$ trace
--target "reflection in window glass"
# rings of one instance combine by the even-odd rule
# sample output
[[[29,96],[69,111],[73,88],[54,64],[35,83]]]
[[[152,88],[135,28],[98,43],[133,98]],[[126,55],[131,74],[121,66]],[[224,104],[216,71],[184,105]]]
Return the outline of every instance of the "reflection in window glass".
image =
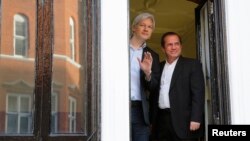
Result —
[[[30,102],[29,104],[29,98],[25,97],[23,97],[22,99],[21,97],[20,107],[20,111],[24,113],[28,113],[29,111]]]
[[[15,35],[17,36],[21,36],[25,37],[27,33],[27,22],[26,18],[20,15],[15,15],[15,23],[14,21],[15,27]]]
[[[24,117],[26,116],[20,118],[20,133],[28,133],[30,128],[28,127],[32,124],[29,124],[29,120],[30,122],[29,117]]]
[[[17,134],[32,134],[33,128],[34,87],[35,65],[35,50],[36,42],[35,44],[36,30],[36,1],[34,0],[24,2],[19,0],[2,0],[0,4],[0,63],[0,135]]]
[[[32,122],[31,109],[31,99],[29,95],[17,94],[13,95],[8,95],[7,98],[7,102],[9,107],[11,108],[7,107],[8,110],[6,111],[7,119],[6,117],[7,125],[7,133],[23,133],[21,134],[30,133],[31,131]],[[26,106],[21,106],[24,105]]]
[[[16,14],[14,17],[14,47],[15,51],[14,54],[18,56],[26,56],[28,47],[27,45],[28,45],[27,41],[28,43],[27,30],[28,22],[26,17],[22,15]]]
[[[70,34],[69,32],[70,36],[69,40],[70,44],[70,50],[71,56],[70,56],[73,61],[75,61],[75,48],[74,41],[75,43],[74,39],[75,41],[74,35],[75,37],[74,33],[75,35],[74,30],[74,22],[71,16],[70,19],[70,23],[69,21],[70,27],[69,26],[70,32]]]
[[[58,100],[57,95],[56,93],[52,93],[51,100],[51,132],[53,133],[57,133],[57,127],[58,119],[57,121],[58,115],[57,117],[58,109],[57,111],[58,105],[57,107],[58,103],[57,105],[57,98]]]
[[[82,62],[87,61],[83,59],[85,56],[83,36],[81,31],[83,27],[81,14],[83,9],[82,6],[82,0],[73,0],[67,1],[55,0],[53,5],[54,7],[53,16],[54,37],[53,64],[53,69],[51,105],[51,127],[50,131],[54,134],[79,133],[84,133],[86,129],[85,128],[87,102],[86,97],[85,87],[86,83],[85,81],[86,77],[85,72],[86,72],[85,67],[86,68]],[[52,95],[56,92],[57,96]]]
[[[16,109],[17,105],[17,97],[13,96],[9,96],[8,99],[8,111],[11,112],[17,112],[17,107]]]
[[[76,99],[72,97],[69,97],[69,114],[68,112],[69,116],[68,114],[69,122],[69,131],[70,133],[74,133],[76,130]]]
[[[13,114],[7,114],[7,120],[8,118],[7,123],[7,133],[15,133],[19,132],[17,131],[18,127],[18,122],[17,124],[18,118],[18,116]]]

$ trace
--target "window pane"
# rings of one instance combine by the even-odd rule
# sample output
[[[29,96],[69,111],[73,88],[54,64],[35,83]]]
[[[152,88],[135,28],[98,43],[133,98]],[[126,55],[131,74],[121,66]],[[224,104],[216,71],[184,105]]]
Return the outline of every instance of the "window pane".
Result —
[[[8,115],[7,116],[7,133],[17,133],[18,131],[18,116],[15,114],[10,114]]]
[[[34,105],[33,101],[34,97],[35,73],[35,67],[36,33],[36,25],[37,27],[36,18],[36,6],[37,8],[36,0],[25,1],[19,0],[1,0],[0,11],[0,53],[0,120],[0,136],[5,136],[12,133],[19,134],[32,134],[33,128],[33,117]],[[24,57],[18,57],[20,56],[26,56]]]
[[[23,133],[21,134],[25,133],[29,133],[29,129],[30,125],[29,121],[29,117],[21,117],[20,122],[20,133]]]
[[[75,53],[74,44],[71,39],[70,44],[70,52],[71,56],[70,56],[73,61],[75,57],[74,58]]]
[[[25,36],[25,31],[26,29],[25,22],[20,22],[16,21],[15,25],[16,23],[15,32],[16,30],[16,35],[23,36]]]
[[[57,124],[57,115],[58,113],[57,106],[58,108],[57,104],[58,106],[57,101],[57,94],[55,93],[53,93],[51,97],[51,133],[56,133],[57,131],[57,127],[58,129]]]
[[[26,50],[25,41],[26,40],[22,39],[15,38],[15,55],[18,55],[25,56]]]
[[[30,112],[29,109],[30,109],[30,105],[29,101],[30,99],[26,97],[21,97],[20,108],[20,112],[22,113],[26,113]]]
[[[57,131],[57,117],[56,113],[53,113],[51,119],[51,133],[56,133]]]
[[[74,31],[73,33],[74,30],[74,27],[73,26],[75,25],[70,25],[70,39],[72,40],[74,36],[73,35]]]
[[[52,95],[51,100],[51,110],[52,112],[56,112],[57,111],[56,107],[57,109],[57,103],[56,99],[57,99],[56,95]]]
[[[15,50],[14,51],[15,55],[26,56],[27,53],[26,53],[28,46],[27,40],[28,38],[27,34],[28,30],[28,19],[25,14],[19,14],[17,12],[14,16],[14,26],[13,28],[15,33],[14,36],[14,44],[15,42],[14,46]]]
[[[17,97],[13,96],[9,96],[8,99],[8,112],[17,112]]]
[[[85,62],[86,64],[84,44],[85,44],[83,37],[84,32],[82,32],[83,26],[82,19],[84,18],[80,15],[82,12],[82,0],[61,1],[57,0],[59,1],[54,1],[54,40],[53,69],[52,90],[52,94],[57,93],[57,97],[55,101],[53,95],[52,97],[51,102],[58,101],[51,104],[52,110],[51,108],[52,113],[51,120],[52,121],[51,128],[52,133],[56,134],[79,133],[86,133],[86,109],[87,105],[86,92],[86,86],[87,82],[85,81],[86,77],[86,70]],[[56,111],[54,107],[58,107]],[[63,6],[67,4],[67,7]],[[60,7],[66,7],[63,9]],[[60,26],[63,24],[64,26]]]

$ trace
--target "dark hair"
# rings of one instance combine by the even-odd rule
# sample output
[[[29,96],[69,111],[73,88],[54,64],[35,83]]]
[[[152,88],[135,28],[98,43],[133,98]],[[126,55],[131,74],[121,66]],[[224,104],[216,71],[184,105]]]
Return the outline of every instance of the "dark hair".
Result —
[[[182,44],[182,40],[180,36],[180,35],[175,32],[166,32],[162,35],[161,40],[161,45],[164,49],[165,42],[164,39],[166,36],[170,36],[175,35],[179,38],[180,43]]]

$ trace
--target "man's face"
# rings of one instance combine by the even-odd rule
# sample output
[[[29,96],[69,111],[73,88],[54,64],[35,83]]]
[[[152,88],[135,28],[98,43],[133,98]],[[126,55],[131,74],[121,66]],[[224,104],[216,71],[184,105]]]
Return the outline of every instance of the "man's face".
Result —
[[[147,19],[145,19],[141,21],[136,25],[133,28],[133,35],[137,37],[135,38],[141,39],[139,40],[144,40],[144,41],[150,38],[153,31],[153,23],[151,19],[149,18]]]
[[[165,42],[164,47],[163,49],[168,59],[174,60],[178,58],[181,54],[182,48],[182,46],[178,37],[179,36],[173,35],[168,35],[170,36],[166,36],[164,39]]]

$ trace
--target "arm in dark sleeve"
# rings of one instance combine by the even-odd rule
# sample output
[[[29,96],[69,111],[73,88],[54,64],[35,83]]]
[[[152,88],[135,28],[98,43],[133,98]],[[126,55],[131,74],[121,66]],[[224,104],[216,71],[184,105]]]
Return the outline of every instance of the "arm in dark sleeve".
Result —
[[[202,122],[202,118],[204,113],[205,97],[205,89],[204,78],[201,63],[197,61],[194,62],[196,63],[193,63],[191,76],[190,81],[191,84],[190,84],[192,96],[192,106],[191,121]]]

